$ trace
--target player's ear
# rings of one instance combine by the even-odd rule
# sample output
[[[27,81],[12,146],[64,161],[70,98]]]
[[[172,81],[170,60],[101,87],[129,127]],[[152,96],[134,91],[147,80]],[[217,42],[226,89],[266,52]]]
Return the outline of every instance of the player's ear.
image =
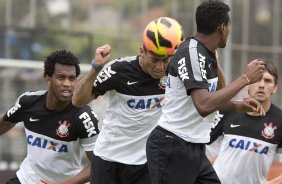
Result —
[[[141,58],[144,58],[146,53],[146,51],[144,47],[142,47],[144,46],[140,47],[140,52]]]
[[[220,26],[220,31],[221,31],[223,35],[225,35],[227,30],[227,25],[224,23],[223,22]]]
[[[145,50],[143,46],[141,46],[140,49],[140,53],[141,55],[145,54]]]
[[[51,80],[51,77],[47,75],[44,76],[44,81],[45,81],[48,86]]]
[[[277,92],[278,88],[278,84],[276,84],[271,94],[275,94]]]

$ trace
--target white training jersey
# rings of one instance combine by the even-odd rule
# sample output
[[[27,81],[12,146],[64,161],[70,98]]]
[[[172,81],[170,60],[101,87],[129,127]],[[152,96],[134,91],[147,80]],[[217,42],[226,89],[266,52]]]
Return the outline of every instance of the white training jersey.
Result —
[[[163,77],[162,79],[154,79],[149,75],[143,72],[139,64],[138,56],[134,56],[130,57],[126,57],[115,60],[112,64],[100,72],[93,86],[93,92],[97,96],[106,94],[109,100],[104,121],[94,149],[94,154],[105,160],[131,165],[140,165],[147,162],[145,153],[146,141],[150,133],[156,125],[161,113],[161,108],[164,102],[165,83],[167,77]]]
[[[217,62],[215,54],[211,52],[200,42],[193,38],[187,38],[179,47],[176,52],[177,54],[173,56],[170,62],[170,66],[165,95],[166,102],[162,110],[162,115],[159,121],[159,126],[160,126],[176,135],[186,141],[194,143],[208,143],[210,139],[210,123],[214,117],[214,113],[204,118],[199,114],[194,105],[190,94],[191,90],[198,88],[206,89],[210,92],[216,91],[217,83],[218,79],[217,74]]]
[[[41,179],[45,179],[53,181],[58,181],[66,179],[75,175],[82,171],[85,165],[82,161],[82,156],[85,155],[85,151],[92,151],[94,147],[95,141],[99,132],[98,127],[98,121],[96,116],[92,110],[88,107],[80,108],[76,108],[71,104],[62,111],[55,111],[47,109],[46,102],[47,91],[39,91],[35,92],[27,92],[20,96],[14,106],[9,109],[4,116],[4,120],[14,123],[20,122],[24,122],[27,145],[27,155],[16,174],[22,184],[39,184]]]
[[[213,166],[222,184],[260,184],[262,181],[267,179],[268,173],[271,165],[274,158],[281,162],[282,154],[281,156],[282,138],[282,111],[272,104],[265,116],[251,116],[245,113],[233,112],[225,112],[221,113],[221,120],[217,126],[213,130],[211,136],[213,141],[214,140],[223,133],[223,137],[219,152]],[[214,145],[212,144],[206,148],[208,149]]]

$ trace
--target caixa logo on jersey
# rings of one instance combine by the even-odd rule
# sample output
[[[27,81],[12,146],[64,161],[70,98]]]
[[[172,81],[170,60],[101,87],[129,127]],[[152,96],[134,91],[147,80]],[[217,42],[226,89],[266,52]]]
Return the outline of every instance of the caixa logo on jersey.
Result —
[[[128,108],[129,107],[133,109],[149,109],[160,108],[162,107],[161,103],[164,98],[165,97],[159,97],[161,98],[157,98],[141,99],[131,99],[127,101]]]
[[[117,73],[111,69],[111,66],[109,66],[109,67],[101,71],[97,77],[94,83],[95,88],[97,86],[97,82],[102,83],[108,79],[111,78],[112,74],[113,75]]]
[[[262,144],[251,141],[242,140],[240,139],[235,139],[235,138],[230,140],[229,145],[232,148],[239,149],[248,151],[260,154],[264,154],[267,155],[269,148],[268,146],[265,146]]]
[[[55,142],[42,138],[31,135],[28,135],[27,138],[27,143],[32,146],[48,150],[58,152],[68,152],[68,148],[67,145],[56,142]]]

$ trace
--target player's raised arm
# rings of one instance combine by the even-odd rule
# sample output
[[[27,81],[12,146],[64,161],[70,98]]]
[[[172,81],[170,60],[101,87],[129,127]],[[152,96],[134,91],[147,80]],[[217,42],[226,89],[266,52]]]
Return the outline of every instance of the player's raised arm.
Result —
[[[72,101],[73,105],[77,107],[81,107],[87,104],[95,98],[94,94],[92,92],[92,88],[95,80],[99,73],[102,69],[105,64],[109,61],[110,57],[110,53],[111,49],[110,45],[107,45],[107,44],[97,48],[95,54],[95,58],[93,59],[91,64],[92,66],[89,72],[84,75],[76,84],[73,97],[72,96]]]
[[[249,84],[256,82],[261,79],[265,67],[263,61],[257,60],[252,60],[247,66],[244,74],[238,78],[233,82],[229,85],[222,89],[213,93],[209,93],[206,89],[194,89],[190,92],[195,106],[199,113],[203,116],[205,116],[216,110],[229,110],[238,108],[244,109],[248,111],[257,111],[257,109],[249,104],[244,104],[247,106],[243,106],[241,103],[240,106],[231,102],[229,102],[242,88]]]

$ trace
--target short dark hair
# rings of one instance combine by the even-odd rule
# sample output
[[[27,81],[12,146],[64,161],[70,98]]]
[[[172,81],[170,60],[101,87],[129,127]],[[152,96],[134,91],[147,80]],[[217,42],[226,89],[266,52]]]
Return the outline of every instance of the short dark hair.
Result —
[[[229,6],[222,2],[218,1],[210,1],[212,0],[204,2],[198,6],[196,12],[196,16],[197,32],[209,35],[215,32],[218,26],[219,26],[224,23],[226,25],[228,25],[230,18],[228,13],[230,10]]]
[[[48,56],[47,56],[45,61],[44,62],[44,78],[46,75],[51,77],[53,75],[55,67],[55,64],[58,63],[64,65],[66,65],[75,66],[76,72],[76,77],[78,77],[80,73],[80,68],[79,63],[80,63],[78,59],[74,54],[69,51],[63,50],[59,50],[52,53]]]
[[[274,78],[275,85],[276,84],[278,83],[278,72],[277,68],[274,64],[273,62],[269,61],[264,61],[265,65],[265,71],[269,72]]]

